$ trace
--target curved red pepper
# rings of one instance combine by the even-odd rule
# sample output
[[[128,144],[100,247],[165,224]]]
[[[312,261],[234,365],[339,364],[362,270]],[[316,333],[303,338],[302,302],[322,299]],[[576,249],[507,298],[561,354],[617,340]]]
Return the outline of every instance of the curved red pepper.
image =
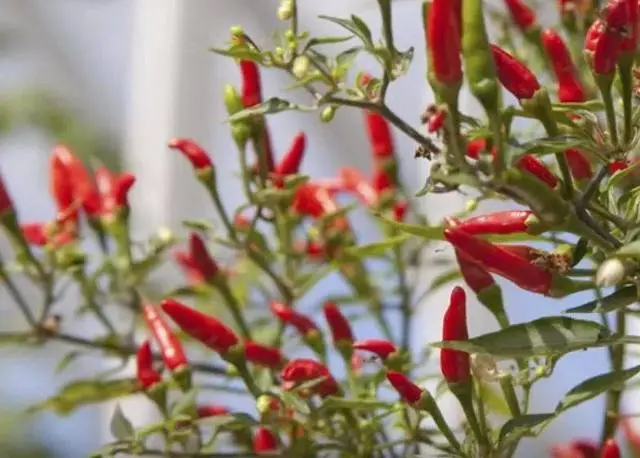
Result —
[[[165,365],[171,372],[184,368],[189,364],[181,343],[160,314],[156,306],[149,303],[143,303],[142,308],[143,316],[156,342],[160,348],[161,354]]]
[[[406,402],[410,404],[415,404],[419,402],[422,397],[424,390],[413,382],[403,373],[394,371],[387,371],[387,379],[402,398]]]
[[[354,349],[363,351],[367,351],[375,354],[383,360],[386,360],[391,355],[397,352],[397,347],[391,342],[387,340],[377,339],[365,339],[361,340],[354,341],[353,347]]]
[[[176,138],[170,141],[169,146],[171,148],[179,151],[189,160],[196,171],[204,170],[213,168],[213,162],[205,150],[193,140],[185,138]]]
[[[586,98],[583,86],[579,78],[577,70],[573,62],[570,52],[562,39],[558,33],[551,29],[546,29],[541,36],[543,45],[553,69],[558,85],[558,97],[560,102],[571,103],[579,103],[585,101]]]
[[[336,381],[329,371],[327,367],[320,363],[314,360],[303,358],[290,360],[281,371],[280,376],[283,381],[286,382],[285,387],[293,387],[299,384],[319,379],[324,379],[310,389],[321,396],[326,396],[335,394],[339,391],[339,387]]]
[[[533,155],[527,154],[521,158],[517,163],[517,168],[521,171],[530,173],[548,185],[552,189],[558,186],[559,180],[547,167],[540,159]]]
[[[527,5],[520,0],[505,0],[505,3],[509,11],[514,22],[521,30],[525,32],[535,25],[536,19],[534,11]]]
[[[458,250],[455,250],[456,258],[460,271],[465,282],[476,294],[478,294],[496,285],[495,281],[490,273],[489,273],[478,264],[470,260]]]
[[[74,155],[69,148],[63,145],[57,145],[54,149],[54,153],[67,170],[68,175],[71,182],[72,191],[75,199],[81,204],[84,210],[89,217],[95,217],[99,216],[101,208],[101,198],[93,178],[87,170],[81,160]]]
[[[491,45],[491,47],[495,63],[498,78],[503,86],[519,100],[524,100],[532,98],[536,92],[540,89],[540,85],[536,77],[526,66],[511,55],[496,45]]]
[[[323,309],[324,315],[330,329],[334,343],[347,343],[351,344],[354,340],[353,333],[350,324],[339,308],[336,303],[327,301],[324,305]]]
[[[70,222],[76,225],[79,217],[78,212],[78,206],[82,203],[75,200],[74,185],[73,177],[64,159],[66,154],[69,153],[67,149],[55,148],[50,159],[50,192],[55,202],[57,211],[57,220],[61,223]]]
[[[139,348],[136,354],[136,379],[141,388],[147,390],[151,388],[162,380],[160,373],[153,368],[153,355],[151,349],[150,342],[146,339]]]
[[[209,417],[222,416],[226,415],[230,413],[228,408],[218,405],[208,404],[206,405],[198,405],[196,409],[198,418],[205,418]]]
[[[113,174],[110,170],[105,167],[100,167],[96,172],[96,181],[99,192],[101,196],[102,202],[101,217],[110,217],[115,216],[118,212],[129,208],[128,199],[128,194],[131,188],[135,183],[135,177],[131,174],[126,172],[119,175]]]
[[[304,154],[306,146],[306,137],[304,133],[300,132],[294,138],[289,149],[275,168],[274,173],[285,176],[298,173]]]
[[[314,333],[319,332],[318,326],[308,317],[294,310],[286,305],[276,301],[272,301],[270,306],[273,314],[284,323],[289,324],[297,329],[297,331],[304,336]]]
[[[381,115],[375,112],[365,111],[365,123],[367,130],[367,134],[371,148],[373,158],[377,160],[383,160],[393,157],[394,153],[394,144],[390,126],[387,120]]]
[[[243,344],[245,359],[250,362],[270,368],[276,368],[280,367],[284,360],[280,351],[278,348],[268,346],[251,341],[247,341]]]
[[[450,302],[443,319],[442,336],[442,341],[463,341],[468,339],[468,335],[466,317],[466,296],[464,290],[459,287],[455,287],[451,294]],[[441,371],[447,383],[452,384],[467,382],[471,378],[470,367],[470,356],[468,353],[446,348],[441,349],[440,362]]]

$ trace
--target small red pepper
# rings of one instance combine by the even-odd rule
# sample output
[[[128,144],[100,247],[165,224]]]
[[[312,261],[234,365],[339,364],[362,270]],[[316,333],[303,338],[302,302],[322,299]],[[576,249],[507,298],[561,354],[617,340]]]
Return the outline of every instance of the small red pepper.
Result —
[[[577,440],[568,444],[556,445],[551,448],[551,454],[552,458],[598,458],[599,453],[599,449],[598,445],[590,441]]]
[[[532,98],[536,92],[540,89],[540,85],[536,77],[526,66],[511,55],[496,45],[491,45],[493,55],[496,67],[497,75],[499,80],[504,87],[517,98],[522,101]]]
[[[371,185],[375,192],[379,195],[387,191],[391,191],[395,189],[395,185],[393,180],[386,169],[377,167],[374,171],[373,176],[371,181]]]
[[[394,144],[390,126],[387,120],[377,112],[365,111],[365,122],[368,136],[373,158],[378,161],[393,158],[394,154]]]
[[[76,240],[77,234],[74,226],[65,225],[61,226],[55,223],[28,223],[20,225],[22,235],[28,244],[41,247],[51,243],[53,247],[58,248],[68,244]]]
[[[572,175],[575,180],[587,180],[591,178],[593,174],[591,167],[591,165],[588,160],[579,150],[571,148],[566,150],[564,153]]]
[[[289,149],[280,162],[276,166],[274,172],[278,175],[285,176],[298,173],[303,159],[306,146],[306,137],[304,133],[300,132],[294,138]]]
[[[535,226],[538,221],[533,212],[526,210],[516,210],[514,211],[501,211],[473,217],[463,221],[454,221],[450,220],[450,224],[470,235],[487,234],[508,234],[536,232]]]
[[[310,389],[321,396],[328,396],[339,392],[339,387],[336,381],[329,371],[327,367],[314,360],[301,358],[289,361],[281,371],[280,377],[285,382],[285,388],[292,388],[299,384],[319,379],[324,379]]]
[[[558,33],[551,29],[546,29],[541,36],[543,45],[550,62],[552,66],[555,77],[558,82],[558,97],[561,103],[577,103],[584,102],[586,98],[584,88],[579,78],[577,70],[574,64],[570,53],[567,47]]]
[[[165,299],[161,304],[163,311],[186,333],[206,346],[219,353],[224,355],[232,347],[238,343],[238,338],[232,330],[218,320],[191,308],[173,299]]]
[[[256,453],[269,453],[277,451],[278,447],[278,440],[273,432],[265,427],[259,426],[256,431],[253,440],[253,451]]]
[[[526,290],[543,294],[550,294],[553,286],[553,277],[550,272],[533,264],[528,260],[509,250],[485,240],[475,237],[455,228],[449,228],[444,231],[445,237],[450,243],[470,260],[477,263],[486,270],[504,277]]]
[[[193,140],[185,138],[175,138],[169,142],[169,147],[179,151],[189,160],[196,171],[207,170],[214,168],[210,157],[204,149]]]
[[[245,341],[243,345],[245,358],[249,362],[270,368],[277,368],[281,366],[284,360],[280,351],[278,348],[268,346],[251,341]]]
[[[414,383],[403,373],[394,371],[387,371],[387,378],[388,380],[404,401],[412,405],[416,404],[421,400],[423,393],[423,389]]]
[[[515,24],[524,32],[528,31],[536,22],[536,17],[533,10],[521,0],[505,0],[505,3]]]
[[[165,365],[171,372],[184,368],[189,364],[180,341],[160,314],[156,306],[150,303],[144,303],[142,306],[143,316],[156,342],[160,348],[161,354]]]
[[[377,339],[365,339],[361,340],[354,341],[353,347],[354,349],[363,351],[367,351],[375,354],[383,360],[387,359],[393,354],[397,352],[397,347],[391,342],[387,340]]]
[[[11,213],[15,214],[13,203],[9,193],[5,181],[0,174],[0,215],[4,215],[10,212]]]
[[[151,388],[162,380],[161,374],[153,368],[153,356],[149,340],[145,340],[139,348],[136,354],[136,378],[138,383],[142,389],[147,390]]]
[[[547,167],[540,159],[533,155],[527,154],[521,158],[517,163],[517,168],[521,171],[530,173],[548,185],[552,189],[558,186],[559,180]]]
[[[442,331],[442,337],[443,341],[462,340],[468,340],[468,335],[466,317],[466,295],[463,289],[459,287],[455,287],[451,294],[449,306],[444,315]],[[452,384],[464,383],[470,380],[470,357],[468,353],[446,348],[441,349],[440,363],[441,371],[447,383]]]
[[[230,413],[229,409],[223,406],[212,404],[207,404],[205,405],[198,405],[196,408],[198,418],[203,418],[221,416],[227,415]]]
[[[328,301],[324,303],[323,312],[332,334],[333,342],[336,344],[352,344],[354,340],[353,333],[350,324],[339,308],[336,303]]]
[[[593,72],[597,75],[612,75],[621,52],[621,47],[622,39],[620,33],[611,27],[602,19],[598,18],[592,24],[588,30],[585,37],[584,52],[588,62]]]
[[[448,0],[433,0],[428,10],[428,15],[426,25],[430,70],[438,83],[451,87],[460,86],[462,79],[461,49],[460,6],[460,2]]]
[[[488,153],[487,148],[487,142],[485,138],[477,138],[467,143],[467,148],[466,155],[470,158],[475,160],[479,160],[481,153]],[[495,147],[492,147],[490,154],[493,160],[497,156],[497,151]]]
[[[405,200],[394,203],[392,210],[394,221],[400,222],[404,221],[407,212],[409,208],[408,201]]]
[[[447,112],[442,109],[437,109],[434,114],[429,117],[427,123],[427,129],[428,133],[434,133],[439,131],[443,126],[447,116]]]
[[[336,213],[341,209],[333,196],[331,190],[324,186],[314,183],[305,183],[297,188],[294,197],[292,204],[293,211],[299,214],[313,217],[319,219],[326,215]],[[345,217],[336,217],[331,220],[331,227],[335,229],[344,231],[349,229],[349,225]]]
[[[240,60],[239,65],[242,77],[242,83],[241,94],[243,105],[247,108],[252,107],[261,103],[262,103],[262,92],[260,72],[258,66],[255,62],[248,60]]]
[[[378,202],[378,194],[376,191],[361,172],[355,168],[351,167],[341,167],[338,172],[339,177],[343,184],[344,188],[359,197],[362,203],[370,207],[376,206]]]
[[[488,272],[479,265],[470,260],[458,250],[455,250],[456,258],[460,271],[465,282],[477,295],[488,289],[496,285],[495,281],[489,272]]]
[[[196,233],[192,232],[189,237],[189,252],[194,269],[207,281],[213,280],[218,274],[219,268],[216,262],[210,254],[202,237]]]
[[[78,206],[81,204],[75,200],[74,187],[74,181],[69,169],[65,163],[64,158],[64,150],[55,149],[50,160],[50,191],[56,205],[57,213],[56,219],[62,224],[69,222],[76,225],[78,221]]]
[[[111,171],[104,167],[100,167],[96,172],[96,180],[98,189],[101,196],[102,202],[101,216],[105,218],[113,218],[121,212],[129,210],[128,194],[136,179],[133,175],[127,172],[117,175],[113,174]]]
[[[57,145],[54,149],[54,154],[65,167],[70,180],[74,199],[78,201],[82,206],[84,210],[89,217],[95,217],[99,216],[102,205],[101,198],[93,178],[84,165],[65,145]]]
[[[603,458],[620,458],[621,454],[620,449],[615,439],[608,439],[605,443],[602,449],[600,457]]]
[[[294,327],[301,335],[306,336],[310,334],[319,332],[318,326],[308,317],[294,310],[290,307],[277,301],[271,301],[271,307],[272,313],[281,321]]]

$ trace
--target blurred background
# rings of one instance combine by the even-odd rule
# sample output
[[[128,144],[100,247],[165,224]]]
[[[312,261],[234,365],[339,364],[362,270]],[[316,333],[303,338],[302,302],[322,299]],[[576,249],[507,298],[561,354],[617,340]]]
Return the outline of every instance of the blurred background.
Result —
[[[231,25],[241,24],[256,42],[268,43],[273,31],[284,26],[276,19],[277,0],[0,0],[0,168],[24,222],[50,219],[54,211],[48,196],[47,158],[54,143],[65,142],[78,154],[133,171],[138,180],[132,193],[134,232],[141,237],[165,225],[177,230],[182,219],[212,217],[212,210],[185,160],[165,146],[173,136],[191,137],[207,148],[214,158],[228,207],[240,202],[234,147],[225,121],[226,114],[220,95],[225,82],[239,83],[239,74],[233,61],[210,53],[208,47],[223,47]],[[0,457],[53,457],[81,458],[109,439],[108,422],[115,405],[82,408],[65,419],[46,413],[32,420],[20,414],[25,407],[55,393],[61,383],[106,369],[95,359],[84,357],[59,376],[56,372],[59,356],[71,348],[53,345],[37,350],[9,347],[0,349]],[[332,124],[320,124],[317,114],[281,114],[268,118],[276,151],[282,152],[299,129],[307,133],[309,147],[303,170],[315,177],[331,177],[340,166],[351,165],[368,172],[371,166],[361,116],[356,110],[341,109]],[[394,5],[396,40],[400,49],[416,46],[415,59],[408,76],[390,88],[390,104],[410,123],[418,127],[420,115],[432,98],[425,80],[424,42],[418,0],[397,0]],[[534,412],[550,412],[563,394],[581,379],[607,370],[604,350],[566,356],[551,380],[541,382],[534,393]],[[598,437],[603,400],[599,398],[562,416],[540,439],[527,441],[517,457],[543,457],[550,444],[578,437]],[[374,31],[379,30],[377,7],[374,0],[299,0],[302,26],[314,35],[337,34],[335,27],[316,18],[318,14],[341,16],[356,13],[365,19]],[[588,297],[574,297],[562,304],[517,291],[509,284],[502,285],[514,321],[528,320],[584,302]],[[449,289],[431,295],[420,308],[414,332],[416,348],[439,338],[441,318]],[[416,192],[424,182],[429,164],[413,159],[414,144],[398,134],[397,139],[403,177]],[[429,219],[434,221],[462,206],[468,197],[450,194],[420,199]],[[285,92],[288,77],[276,72],[264,72],[265,94],[304,99],[304,95]],[[135,424],[144,424],[153,414],[144,400],[131,399],[122,408]],[[2,329],[25,329],[10,300],[3,294],[0,306]],[[472,334],[493,330],[495,324],[476,306],[470,306]],[[363,243],[378,236],[364,217],[356,226]],[[436,260],[450,256],[443,245],[428,253]],[[438,273],[437,266],[417,274],[427,283]],[[463,95],[463,106],[469,113],[478,110],[467,93]],[[547,8],[541,20],[552,25],[554,8]],[[359,68],[379,73],[370,61],[358,61]],[[84,323],[81,332],[91,335],[91,323]],[[80,325],[70,320],[67,324],[75,330]]]

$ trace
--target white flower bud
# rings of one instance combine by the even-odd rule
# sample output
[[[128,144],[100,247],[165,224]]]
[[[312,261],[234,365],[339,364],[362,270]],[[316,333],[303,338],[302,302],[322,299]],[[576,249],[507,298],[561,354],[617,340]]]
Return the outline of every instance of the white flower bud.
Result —
[[[488,382],[497,380],[504,374],[498,369],[496,361],[491,355],[485,354],[473,354],[471,357],[471,363],[474,374],[483,380]]]
[[[298,79],[302,79],[307,73],[309,69],[310,62],[308,57],[304,56],[299,56],[294,60],[292,68],[292,72]]]
[[[284,21],[292,18],[293,12],[293,0],[282,0],[279,6],[277,13],[279,19]]]
[[[597,287],[611,287],[616,285],[624,279],[626,272],[625,264],[619,258],[612,258],[605,261],[597,269],[595,280]]]
[[[166,244],[170,243],[174,240],[174,236],[172,230],[169,228],[164,226],[159,228],[156,235],[159,241]]]

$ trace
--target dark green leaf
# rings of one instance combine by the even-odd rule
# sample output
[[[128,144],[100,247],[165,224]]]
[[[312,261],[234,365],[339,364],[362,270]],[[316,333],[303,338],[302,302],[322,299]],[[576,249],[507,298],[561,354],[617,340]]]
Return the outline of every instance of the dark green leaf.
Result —
[[[191,297],[200,296],[201,292],[190,286],[186,286],[177,288],[171,290],[163,295],[165,297]]]
[[[566,310],[565,313],[592,313],[596,312],[601,313],[605,313],[623,308],[624,308],[638,300],[638,293],[635,286],[630,286],[621,289],[603,298],[594,300],[577,307]]]
[[[623,246],[617,250],[614,254],[614,256],[624,258],[640,258],[640,240],[635,241]]]
[[[572,267],[577,265],[583,259],[587,252],[588,246],[588,239],[581,237],[575,247],[573,251],[573,259],[571,265]]]
[[[438,347],[452,348],[470,353],[488,354],[500,358],[511,358],[558,355],[577,350],[606,345],[611,343],[611,335],[607,328],[593,321],[581,320],[564,317],[547,317],[516,325],[491,333],[483,335],[464,341],[439,342],[431,345]]]
[[[366,42],[373,43],[373,38],[370,30],[365,21],[356,15],[351,15],[352,22],[357,29],[362,35],[366,37]]]
[[[559,403],[555,410],[559,413],[584,402],[610,390],[623,388],[626,381],[630,379],[640,372],[640,365],[628,369],[602,374],[588,379],[582,382],[570,390]]]
[[[261,116],[267,114],[273,114],[288,111],[314,111],[315,107],[306,107],[275,97],[273,97],[260,104],[240,111],[227,118],[229,122],[234,122],[257,116]]]
[[[408,224],[387,219],[379,215],[376,215],[383,223],[398,230],[430,240],[444,240],[443,229],[441,226],[425,226]]]
[[[315,37],[310,39],[306,44],[303,50],[303,53],[308,49],[316,46],[328,44],[332,44],[341,43],[349,40],[353,38],[353,35],[349,36],[339,37]]]
[[[342,27],[350,32],[359,38],[367,47],[372,48],[373,46],[371,32],[361,19],[357,18],[361,21],[357,24],[352,21],[357,16],[352,16],[352,20],[322,15],[319,15],[320,18],[328,21],[338,25]],[[364,27],[361,25],[364,24]]]
[[[174,405],[171,410],[171,416],[174,417],[183,414],[188,414],[193,411],[195,407],[196,399],[198,393],[196,389],[193,389],[183,395]]]
[[[389,249],[395,247],[404,243],[412,237],[408,234],[402,234],[402,235],[391,237],[382,241],[359,246],[355,247],[351,247],[345,250],[347,255],[359,258],[372,257],[380,257],[385,255]]]
[[[504,444],[517,441],[524,436],[535,435],[533,429],[543,424],[551,421],[556,415],[552,413],[545,413],[543,414],[528,414],[513,418],[507,421],[502,427],[499,434],[499,440],[500,444]]]
[[[121,409],[120,405],[117,405],[114,412],[110,422],[110,431],[114,438],[118,440],[123,441],[130,439],[134,436],[134,429],[131,423],[124,415]]]

